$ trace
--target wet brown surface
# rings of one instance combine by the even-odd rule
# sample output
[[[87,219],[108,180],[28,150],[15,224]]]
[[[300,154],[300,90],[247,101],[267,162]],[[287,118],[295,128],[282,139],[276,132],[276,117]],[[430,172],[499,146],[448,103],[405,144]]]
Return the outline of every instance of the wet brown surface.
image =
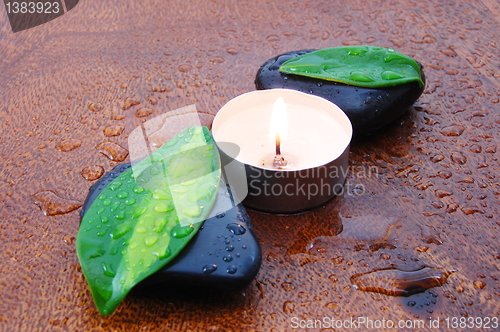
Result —
[[[12,34],[4,12],[0,30],[0,292],[0,331],[291,331],[292,318],[309,319],[364,317],[397,320],[500,316],[499,180],[500,78],[500,6],[493,0],[451,1],[336,1],[203,1],[196,5],[181,1],[81,1],[70,13],[39,27]],[[249,211],[263,249],[263,265],[256,278],[245,291],[231,294],[207,290],[205,294],[190,291],[131,293],[113,316],[102,318],[96,310],[77,261],[74,244],[79,222],[78,207],[84,200],[93,179],[123,160],[127,162],[127,135],[144,120],[195,102],[198,110],[213,115],[228,99],[254,89],[253,80],[258,67],[271,57],[287,51],[364,43],[395,48],[424,64],[428,87],[412,109],[391,127],[369,140],[351,144],[350,169],[345,195],[312,212],[296,216],[275,216]],[[441,286],[407,298],[362,291],[352,286],[351,277],[383,269],[414,271],[426,266],[453,272]],[[448,331],[443,322],[436,330]]]

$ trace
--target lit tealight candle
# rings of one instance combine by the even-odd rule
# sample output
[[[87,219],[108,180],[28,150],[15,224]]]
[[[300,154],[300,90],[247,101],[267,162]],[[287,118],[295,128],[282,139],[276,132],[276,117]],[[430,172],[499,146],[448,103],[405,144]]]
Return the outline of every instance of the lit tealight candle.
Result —
[[[216,142],[232,142],[240,147],[239,155],[233,155],[220,144],[221,151],[245,165],[247,175],[248,195],[244,202],[248,207],[269,212],[288,213],[306,210],[324,203],[337,194],[342,186],[347,172],[348,151],[352,133],[352,129],[349,119],[336,105],[322,98],[293,90],[281,89],[271,89],[251,92],[238,96],[227,103],[217,114],[212,125],[212,132]]]

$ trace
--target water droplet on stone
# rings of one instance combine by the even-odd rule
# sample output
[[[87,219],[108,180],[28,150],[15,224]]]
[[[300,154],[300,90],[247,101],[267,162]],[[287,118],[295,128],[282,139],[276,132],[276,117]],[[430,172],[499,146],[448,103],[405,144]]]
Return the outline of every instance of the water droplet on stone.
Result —
[[[44,215],[49,216],[59,215],[63,214],[68,213],[82,206],[81,202],[76,200],[66,199],[59,197],[55,192],[48,190],[43,190],[45,191],[40,191],[32,195],[32,199],[35,204],[39,207]]]
[[[208,274],[210,274],[216,271],[217,269],[217,265],[215,264],[206,264],[202,269],[203,273]]]
[[[425,267],[415,271],[404,271],[393,268],[377,270],[371,272],[358,274],[352,276],[351,281],[359,290],[369,292],[374,292],[392,296],[409,296],[413,294],[421,293],[431,288],[441,286],[446,283],[449,276],[456,271],[440,269],[432,267]]]
[[[226,272],[227,270],[227,273],[231,274],[235,274],[237,271],[237,267],[234,265],[227,267]]]
[[[226,213],[227,212],[220,212],[222,213],[218,213],[216,216],[216,218],[220,219],[225,217]]]
[[[246,229],[241,225],[234,223],[230,223],[232,224],[228,224],[226,227],[230,232],[236,235],[241,235],[245,233],[246,231]]]
[[[104,168],[98,165],[91,165],[83,168],[80,172],[81,176],[87,180],[89,181],[93,181],[99,179],[104,173]]]
[[[56,144],[55,148],[60,151],[63,152],[68,152],[73,150],[81,146],[82,143],[81,140],[77,139],[66,139]]]
[[[129,153],[128,150],[127,150],[116,143],[108,141],[106,141],[98,144],[95,148],[96,150],[104,155],[109,159],[113,161],[117,161],[119,162],[125,160]]]

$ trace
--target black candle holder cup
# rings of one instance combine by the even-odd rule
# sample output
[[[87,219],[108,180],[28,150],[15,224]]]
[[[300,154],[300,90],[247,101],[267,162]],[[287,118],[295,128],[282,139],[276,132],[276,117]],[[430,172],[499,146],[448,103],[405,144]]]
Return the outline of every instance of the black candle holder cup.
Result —
[[[293,90],[283,89],[273,89],[250,92],[232,99],[217,113],[212,126],[212,131],[216,142],[219,148],[223,169],[223,175],[231,186],[234,196],[246,207],[263,212],[277,214],[294,214],[308,211],[323,205],[344,191],[344,185],[349,167],[348,162],[350,142],[352,138],[352,126],[347,116],[339,107],[325,99]],[[281,96],[288,101],[297,104],[317,107],[337,120],[340,126],[337,130],[343,130],[346,138],[340,142],[328,142],[325,147],[325,156],[331,156],[331,160],[320,165],[295,169],[270,169],[249,164],[239,159],[240,149],[235,143],[223,142],[218,141],[217,131],[235,114],[242,111],[242,106],[251,104],[255,107],[267,107],[277,96]],[[329,144],[342,144],[335,150],[329,151]],[[232,179],[238,180],[237,186]],[[307,112],[303,116],[310,116]]]

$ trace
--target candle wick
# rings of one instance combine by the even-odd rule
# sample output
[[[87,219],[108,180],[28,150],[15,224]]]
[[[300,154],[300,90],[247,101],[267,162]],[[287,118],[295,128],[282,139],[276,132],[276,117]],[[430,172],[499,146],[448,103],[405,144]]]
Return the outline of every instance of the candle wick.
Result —
[[[278,169],[283,169],[287,166],[288,162],[285,160],[281,154],[281,148],[280,144],[281,142],[279,133],[277,133],[276,136],[276,154],[274,158],[273,165],[275,167]]]
[[[281,156],[281,152],[280,143],[281,145],[280,134],[278,133],[276,133],[276,156]]]

